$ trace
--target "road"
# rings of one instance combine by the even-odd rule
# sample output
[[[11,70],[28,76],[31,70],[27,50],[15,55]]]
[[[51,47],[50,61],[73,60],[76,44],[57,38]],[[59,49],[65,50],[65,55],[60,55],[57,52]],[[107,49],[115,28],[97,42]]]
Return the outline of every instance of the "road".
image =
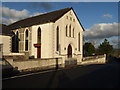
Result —
[[[15,76],[10,78],[4,79],[2,81],[2,86],[3,90],[5,88],[118,88],[120,87],[120,83],[119,80],[120,80],[119,76],[119,71],[120,63],[111,63],[107,64],[91,65],[82,66],[78,66],[69,68],[55,70],[40,72],[33,73],[19,76]]]

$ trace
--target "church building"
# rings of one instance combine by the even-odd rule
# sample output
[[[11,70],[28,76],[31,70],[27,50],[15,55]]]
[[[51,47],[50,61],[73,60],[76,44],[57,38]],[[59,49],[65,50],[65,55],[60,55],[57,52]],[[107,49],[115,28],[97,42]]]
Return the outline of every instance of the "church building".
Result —
[[[83,33],[84,29],[81,24],[73,8],[66,8],[60,10],[54,11],[47,13],[41,14],[37,16],[30,17],[16,22],[9,25],[8,26],[9,30],[13,31],[14,33],[13,37],[12,38],[12,52],[23,53],[29,57],[38,58],[57,58],[62,57],[66,59],[69,58],[76,58],[78,62],[81,62],[81,60],[83,56],[83,36],[82,31]]]

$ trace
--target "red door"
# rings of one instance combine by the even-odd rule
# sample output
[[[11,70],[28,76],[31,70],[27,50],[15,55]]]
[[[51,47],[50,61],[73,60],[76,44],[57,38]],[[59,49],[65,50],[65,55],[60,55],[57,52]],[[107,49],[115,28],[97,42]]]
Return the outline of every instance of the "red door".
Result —
[[[37,58],[41,58],[41,47],[38,47],[37,50]]]
[[[70,44],[69,43],[68,50],[68,58],[72,57],[72,48]]]

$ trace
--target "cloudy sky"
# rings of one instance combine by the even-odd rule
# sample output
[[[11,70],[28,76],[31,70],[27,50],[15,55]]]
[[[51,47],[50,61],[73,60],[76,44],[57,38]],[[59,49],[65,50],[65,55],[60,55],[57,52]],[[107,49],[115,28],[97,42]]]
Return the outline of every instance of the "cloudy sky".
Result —
[[[96,48],[105,38],[109,40],[110,44],[112,44],[116,49],[118,46],[118,42],[120,42],[120,40],[118,40],[118,3],[116,2],[80,2],[36,2],[38,3],[32,2],[2,2],[2,7],[1,5],[0,10],[2,10],[2,17],[0,20],[0,22],[7,25],[12,23],[18,20],[33,16],[48,12],[52,11],[69,7],[73,7],[78,17],[82,24],[85,29],[84,33],[84,37],[85,41],[89,41],[95,44]]]

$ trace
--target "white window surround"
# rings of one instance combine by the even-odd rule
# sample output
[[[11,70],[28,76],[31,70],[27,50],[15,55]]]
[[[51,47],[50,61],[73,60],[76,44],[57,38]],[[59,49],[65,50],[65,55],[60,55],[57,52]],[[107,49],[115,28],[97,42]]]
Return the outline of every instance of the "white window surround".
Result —
[[[30,39],[29,41],[30,37],[29,38],[30,34],[30,31],[27,27],[24,32],[24,51],[27,52],[29,51],[29,45]],[[26,30],[28,30],[28,50],[25,50],[25,44],[26,34]]]

